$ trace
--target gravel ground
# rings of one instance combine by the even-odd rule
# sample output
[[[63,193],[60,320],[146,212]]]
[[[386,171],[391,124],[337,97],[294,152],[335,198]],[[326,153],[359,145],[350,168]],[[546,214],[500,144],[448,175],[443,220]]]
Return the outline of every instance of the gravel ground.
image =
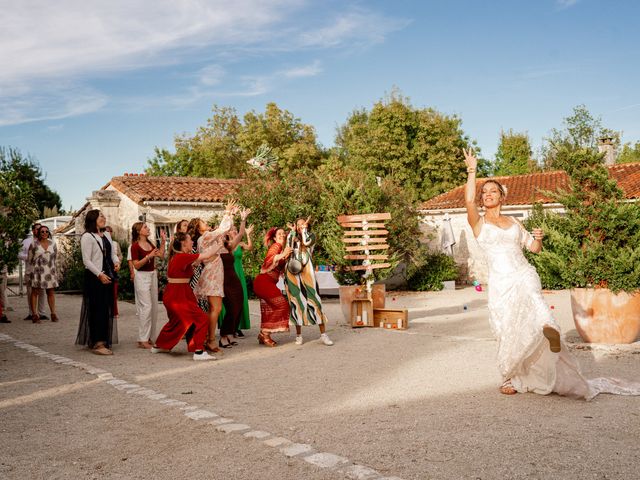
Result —
[[[194,363],[182,343],[174,353],[153,355],[136,347],[137,320],[133,304],[120,303],[119,340],[113,357],[99,357],[73,345],[81,300],[79,296],[57,296],[60,324],[22,322],[26,310],[23,299],[12,299],[11,324],[0,324],[0,333],[11,337],[0,342],[0,478],[111,478],[316,479],[535,478],[637,478],[640,453],[640,398],[603,395],[590,402],[531,394],[504,396],[497,391],[499,380],[494,359],[496,346],[489,329],[485,293],[469,289],[428,293],[388,293],[388,308],[409,308],[409,330],[353,329],[345,326],[337,298],[324,299],[333,347],[321,346],[315,326],[304,329],[305,345],[295,346],[293,333],[274,336],[281,344],[272,350],[257,344],[259,305],[251,302],[253,330],[216,362]],[[640,381],[640,343],[624,346],[591,346],[580,344],[572,324],[568,291],[545,295],[587,376],[612,376]],[[246,432],[267,432],[265,439],[246,438]],[[58,363],[41,351],[68,358]],[[168,398],[187,403],[183,405],[168,405]],[[198,420],[185,414],[211,416]],[[167,319],[161,306],[162,323]]]

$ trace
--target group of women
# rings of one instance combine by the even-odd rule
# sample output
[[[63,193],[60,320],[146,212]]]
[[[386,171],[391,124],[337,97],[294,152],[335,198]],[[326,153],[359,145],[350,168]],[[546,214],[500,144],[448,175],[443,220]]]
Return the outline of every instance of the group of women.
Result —
[[[149,239],[151,233],[146,223],[138,222],[132,226],[132,242],[128,257],[135,288],[137,314],[139,319],[138,347],[149,349],[152,353],[169,352],[184,338],[195,361],[216,359],[215,354],[239,344],[235,339],[244,337],[242,330],[250,328],[247,287],[242,266],[243,250],[251,249],[253,227],[245,225],[250,209],[240,209],[235,202],[229,202],[218,226],[213,228],[200,218],[179,222],[169,245],[169,261],[167,271],[167,285],[162,296],[169,320],[156,337],[158,285],[156,258],[165,256],[166,234],[161,232],[159,244],[154,246]],[[326,320],[317,290],[311,258],[315,237],[309,231],[309,220],[301,219],[289,226],[288,236],[282,228],[271,228],[264,237],[268,251],[261,272],[254,281],[254,291],[260,299],[262,320],[258,343],[271,347],[276,346],[271,333],[288,331],[290,321],[296,325],[296,344],[302,344],[301,326],[319,324],[322,344],[333,345],[325,331]],[[121,263],[115,253],[109,232],[105,230],[105,218],[97,209],[87,213],[81,244],[85,273],[85,288],[80,326],[76,343],[89,346],[95,354],[112,355],[111,345],[117,342],[117,331],[114,319],[114,284]],[[286,275],[286,297],[277,285],[279,279]],[[234,218],[239,216],[239,228],[235,227]],[[219,337],[216,343],[216,330],[219,326]]]

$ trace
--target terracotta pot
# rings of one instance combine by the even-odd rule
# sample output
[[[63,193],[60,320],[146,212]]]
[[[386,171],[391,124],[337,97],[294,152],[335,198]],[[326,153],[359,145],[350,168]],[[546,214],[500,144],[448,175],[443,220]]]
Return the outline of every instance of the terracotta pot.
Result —
[[[365,290],[364,286],[357,285],[353,286],[339,286],[339,292],[340,300],[343,316],[346,323],[350,325],[351,304],[356,294],[356,290]],[[373,308],[384,308],[385,304],[385,284],[374,284],[372,287],[372,298]]]
[[[571,302],[576,329],[585,342],[596,343],[631,343],[636,341],[640,335],[640,291],[630,294],[623,292],[616,294],[607,289],[571,289]]]

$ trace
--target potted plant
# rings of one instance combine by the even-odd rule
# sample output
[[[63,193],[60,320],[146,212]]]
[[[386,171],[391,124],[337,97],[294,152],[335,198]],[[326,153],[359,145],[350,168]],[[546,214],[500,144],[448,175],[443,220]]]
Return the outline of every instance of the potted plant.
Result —
[[[623,192],[609,175],[602,161],[603,155],[586,148],[572,148],[565,146],[561,152],[562,166],[569,176],[569,188],[551,195],[566,209],[564,215],[544,213],[539,206],[526,222],[528,227],[541,226],[546,233],[543,251],[540,255],[529,257],[538,270],[544,287],[559,288],[571,288],[571,303],[577,331],[585,341],[605,343],[632,343],[640,334],[640,205],[625,200]]]

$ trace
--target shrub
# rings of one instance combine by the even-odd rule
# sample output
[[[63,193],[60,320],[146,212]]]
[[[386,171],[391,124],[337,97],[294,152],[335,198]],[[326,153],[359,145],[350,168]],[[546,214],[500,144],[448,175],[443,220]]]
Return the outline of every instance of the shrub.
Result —
[[[589,149],[582,148],[564,151],[561,158],[566,159],[563,165],[569,176],[570,189],[553,195],[565,208],[565,215],[543,212],[541,207],[536,207],[532,216],[524,222],[527,228],[540,227],[546,231],[542,254],[528,256],[539,272],[544,288],[575,288],[593,287],[608,288],[615,292],[622,291],[632,292],[640,288],[640,208],[637,204],[624,201],[622,192],[608,175],[608,171],[602,163],[602,155]]]
[[[286,223],[292,223],[298,218],[311,216],[311,228],[317,238],[314,254],[314,265],[328,264],[337,266],[336,277],[339,283],[347,285],[361,283],[361,273],[349,272],[343,268],[351,263],[343,258],[346,252],[342,241],[343,231],[337,221],[337,215],[348,214],[391,212],[392,219],[387,224],[390,268],[374,270],[374,279],[384,279],[400,261],[413,262],[417,241],[420,235],[415,201],[410,194],[391,180],[383,180],[379,186],[374,176],[352,170],[334,164],[324,166],[317,170],[299,171],[281,179],[271,174],[254,174],[239,190],[239,202],[253,210],[248,222],[255,225],[255,249],[244,256],[247,276],[254,277],[258,274],[265,255],[262,237],[269,228],[275,226],[286,228]]]
[[[443,289],[443,281],[455,280],[459,275],[458,267],[453,258],[441,252],[429,252],[425,247],[421,247],[417,262],[411,265],[407,269],[407,289],[417,291],[438,291]]]

